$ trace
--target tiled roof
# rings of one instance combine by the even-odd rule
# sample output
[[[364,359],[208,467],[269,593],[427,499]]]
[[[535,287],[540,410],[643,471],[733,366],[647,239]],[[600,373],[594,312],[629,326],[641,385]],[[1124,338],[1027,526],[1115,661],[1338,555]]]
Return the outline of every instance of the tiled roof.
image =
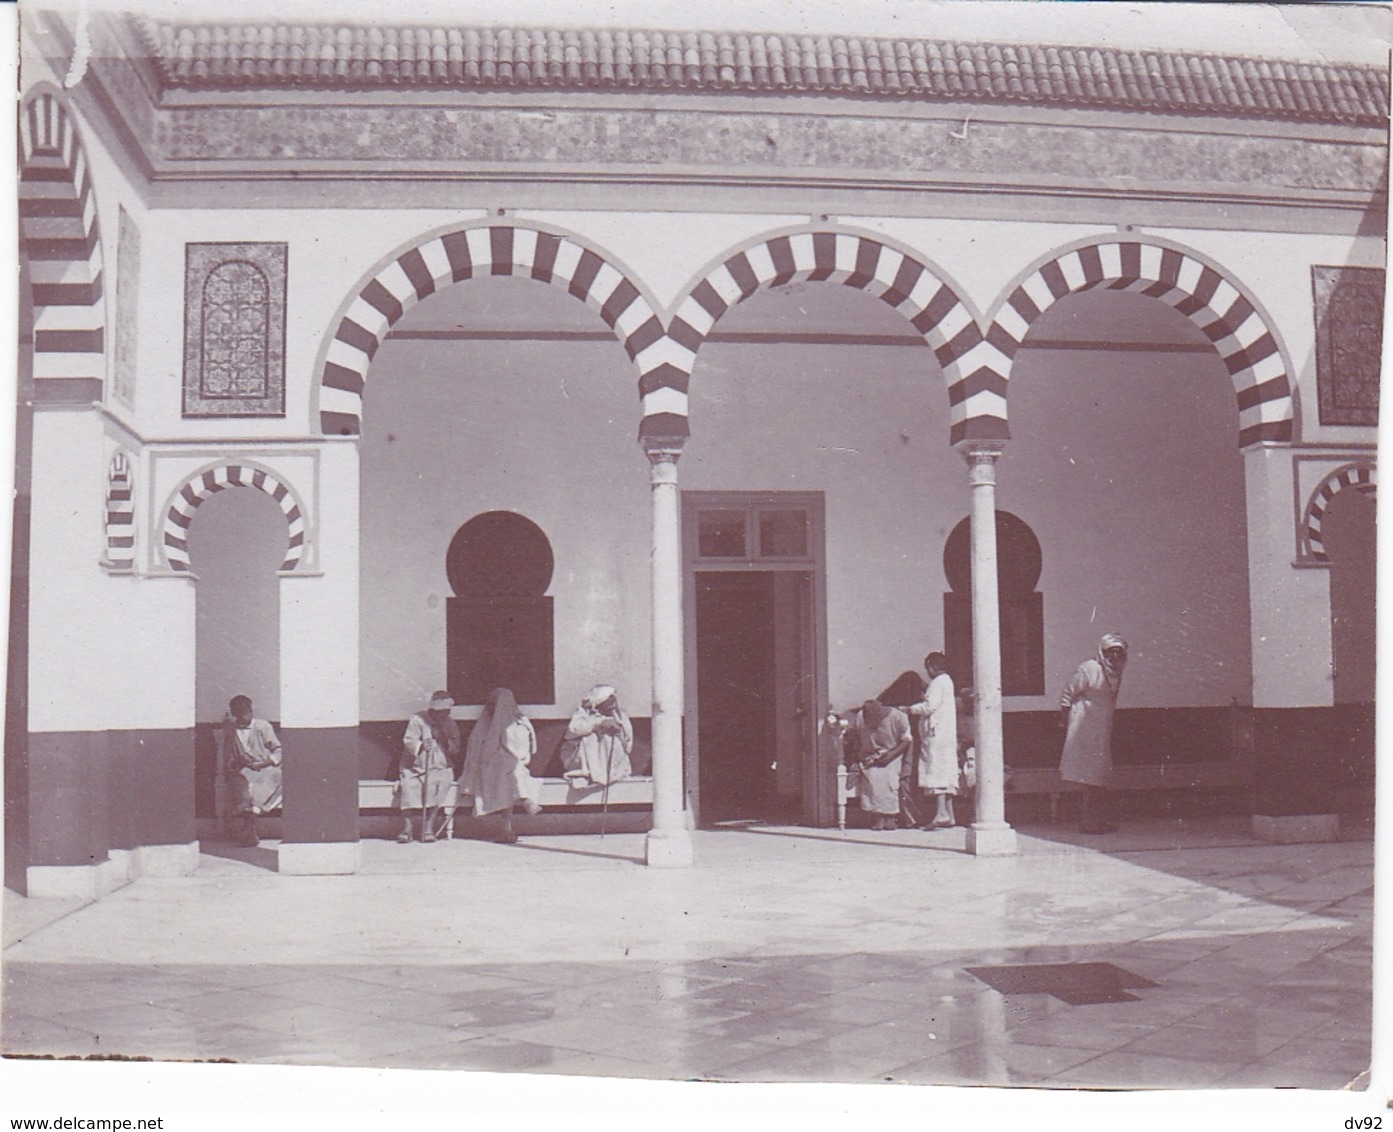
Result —
[[[685,90],[698,92],[813,93],[875,98],[989,101],[1382,124],[1388,115],[1388,76],[1378,68],[1167,52],[772,34],[498,28],[351,26],[295,24],[182,24],[148,21],[143,26],[167,86],[193,89],[372,88]]]

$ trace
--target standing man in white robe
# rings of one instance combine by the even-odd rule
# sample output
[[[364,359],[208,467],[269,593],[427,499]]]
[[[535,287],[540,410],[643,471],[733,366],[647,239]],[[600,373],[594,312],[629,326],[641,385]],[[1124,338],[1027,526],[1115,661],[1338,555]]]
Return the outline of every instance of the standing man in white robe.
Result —
[[[1084,790],[1081,832],[1088,834],[1113,833],[1117,827],[1107,819],[1107,795],[1112,773],[1111,737],[1115,710],[1128,650],[1127,642],[1117,634],[1107,633],[1101,640],[1096,657],[1082,662],[1061,693],[1061,724],[1067,728],[1059,775],[1065,781],[1082,785]]]
[[[935,799],[936,813],[928,829],[949,828],[956,824],[952,799],[959,787],[959,774],[956,696],[953,681],[946,669],[947,659],[944,653],[936,651],[925,656],[924,665],[929,681],[922,701],[909,707],[908,711],[918,725],[921,743],[917,777],[918,788]]]

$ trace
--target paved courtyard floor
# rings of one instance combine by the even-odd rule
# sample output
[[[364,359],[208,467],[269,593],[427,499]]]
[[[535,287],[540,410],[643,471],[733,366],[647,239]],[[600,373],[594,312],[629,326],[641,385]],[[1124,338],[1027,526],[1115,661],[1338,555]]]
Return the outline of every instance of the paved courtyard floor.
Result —
[[[209,844],[193,877],[140,880],[86,907],[7,895],[1,1040],[5,1055],[111,1055],[253,1063],[427,1068],[741,1082],[870,1082],[1120,1088],[1360,1088],[1370,1062],[1373,841],[1273,847],[1250,839],[1244,818],[1142,823],[1092,840],[1052,827],[1024,827],[1018,857],[980,860],[965,854],[963,831],[881,833],[759,826],[696,833],[697,866],[683,871],[644,868],[642,835],[534,837],[512,847],[473,840],[410,846],[364,841],[364,869],[353,877],[291,877],[274,873],[274,842],[249,851]]]

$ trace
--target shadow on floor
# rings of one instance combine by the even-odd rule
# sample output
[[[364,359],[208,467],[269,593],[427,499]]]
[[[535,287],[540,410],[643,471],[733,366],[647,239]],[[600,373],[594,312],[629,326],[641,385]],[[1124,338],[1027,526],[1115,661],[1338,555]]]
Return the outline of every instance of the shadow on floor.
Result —
[[[274,873],[278,871],[278,853],[276,849],[263,844],[253,847],[240,847],[230,842],[218,841],[200,841],[200,855],[234,861]]]

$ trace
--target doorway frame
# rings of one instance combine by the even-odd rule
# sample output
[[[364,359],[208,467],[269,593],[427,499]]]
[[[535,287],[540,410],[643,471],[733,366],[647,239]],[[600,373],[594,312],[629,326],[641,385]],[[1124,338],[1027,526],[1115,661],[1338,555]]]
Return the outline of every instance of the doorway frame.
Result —
[[[822,767],[822,719],[830,702],[827,657],[828,624],[826,587],[825,498],[823,491],[736,491],[682,490],[681,495],[685,731],[683,749],[685,792],[694,824],[701,824],[700,799],[699,701],[697,671],[696,578],[698,572],[766,573],[792,572],[812,575],[813,598],[811,651],[814,680],[810,750],[804,752],[803,776],[805,800],[809,770],[813,787],[811,808],[804,800],[802,819],[816,826],[830,826],[835,821],[836,803],[835,767]],[[752,513],[760,506],[804,510],[808,517],[808,556],[796,558],[699,558],[698,551],[698,515],[704,509],[742,509]]]

